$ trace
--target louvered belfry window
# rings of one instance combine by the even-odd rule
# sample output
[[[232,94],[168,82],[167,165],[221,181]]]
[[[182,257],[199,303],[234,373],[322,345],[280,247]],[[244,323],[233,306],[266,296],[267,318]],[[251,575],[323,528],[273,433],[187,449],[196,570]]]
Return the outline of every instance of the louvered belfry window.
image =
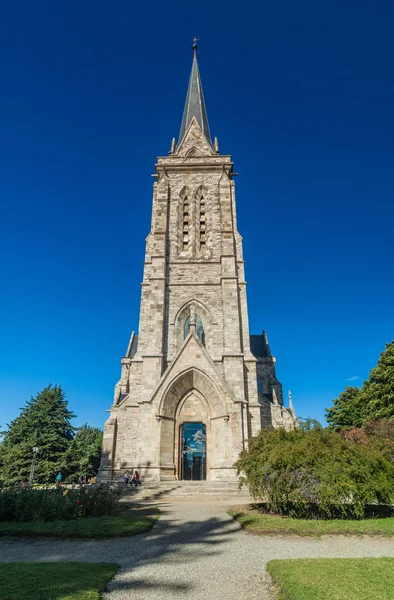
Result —
[[[199,235],[200,243],[200,250],[205,248],[206,246],[206,204],[204,196],[202,195],[200,199],[200,218],[199,229],[200,237]]]
[[[183,207],[183,226],[182,230],[183,242],[183,250],[187,250],[188,249],[189,241],[189,237],[190,215],[190,209],[189,200],[187,196],[184,198]]]

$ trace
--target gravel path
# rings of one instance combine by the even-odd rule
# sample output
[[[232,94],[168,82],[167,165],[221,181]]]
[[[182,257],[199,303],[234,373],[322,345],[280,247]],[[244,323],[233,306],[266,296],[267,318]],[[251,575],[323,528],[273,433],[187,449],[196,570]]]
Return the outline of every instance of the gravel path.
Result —
[[[93,541],[30,540],[24,541],[11,538],[0,541],[0,561],[64,561],[115,562],[121,564],[122,569],[110,585],[110,590],[106,595],[106,600],[172,600],[176,598],[199,600],[239,600],[269,599],[265,576],[265,563],[272,559],[311,557],[363,557],[394,556],[394,543],[391,539],[362,537],[327,536],[322,539],[280,536],[255,536],[241,531],[238,525],[225,512],[232,502],[216,501],[183,501],[162,503],[160,520],[151,532],[134,537],[115,540]]]

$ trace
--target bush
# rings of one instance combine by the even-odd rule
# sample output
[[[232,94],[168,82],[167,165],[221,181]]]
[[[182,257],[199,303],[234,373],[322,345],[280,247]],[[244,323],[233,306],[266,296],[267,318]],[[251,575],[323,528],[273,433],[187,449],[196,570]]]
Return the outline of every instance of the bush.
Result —
[[[372,421],[368,421],[364,426],[363,429],[359,428],[343,428],[340,432],[344,438],[376,449],[391,462],[394,463],[394,420],[376,420]]]
[[[394,442],[394,420],[380,419],[382,420],[375,420],[367,421],[364,426],[364,430],[367,435],[374,437],[385,444],[389,441],[392,445]]]
[[[41,489],[19,488],[3,488],[0,492],[0,521],[15,521],[19,522],[36,521],[47,521],[75,519],[92,516],[98,517],[111,515],[114,511],[118,502],[120,495],[118,491],[111,488],[86,488],[81,487],[72,489]]]
[[[262,430],[259,435],[251,440],[249,449],[242,452],[235,466],[241,478],[241,484],[246,484],[255,499],[264,500],[272,511],[300,518],[362,518],[368,504],[391,504],[394,497],[394,465],[376,446],[360,444],[328,430],[316,428],[308,431]]]

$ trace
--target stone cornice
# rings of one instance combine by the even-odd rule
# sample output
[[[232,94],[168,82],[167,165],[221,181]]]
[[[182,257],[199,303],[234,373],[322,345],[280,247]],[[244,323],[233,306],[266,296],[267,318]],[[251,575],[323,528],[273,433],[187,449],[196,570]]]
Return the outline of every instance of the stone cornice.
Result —
[[[208,285],[213,286],[220,286],[222,282],[198,282],[194,281],[188,282],[171,282],[171,275],[170,278],[168,285],[171,287],[176,286],[204,286]]]
[[[245,364],[249,364],[248,363],[252,364],[257,362],[257,360],[255,356],[249,352],[245,352],[244,359]]]
[[[158,173],[152,174],[152,177],[157,177],[162,174],[164,167],[166,172],[166,177],[170,178],[171,172],[177,173],[178,172],[188,172],[192,171],[203,172],[226,172],[231,182],[231,177],[233,176],[232,169],[232,163],[222,164],[224,163],[214,163],[203,162],[193,164],[187,163],[183,163],[168,165],[155,165]]]
[[[179,163],[204,160],[209,161],[214,164],[233,164],[232,157],[231,155],[228,155],[212,153],[213,154],[202,154],[198,156],[190,157],[177,155],[163,156],[158,156],[157,159],[159,166],[166,166]]]
[[[221,265],[221,261],[217,261],[213,260],[205,259],[204,258],[196,260],[190,260],[186,258],[183,260],[173,260],[169,261],[169,266],[176,264],[177,265],[201,264],[201,263]]]

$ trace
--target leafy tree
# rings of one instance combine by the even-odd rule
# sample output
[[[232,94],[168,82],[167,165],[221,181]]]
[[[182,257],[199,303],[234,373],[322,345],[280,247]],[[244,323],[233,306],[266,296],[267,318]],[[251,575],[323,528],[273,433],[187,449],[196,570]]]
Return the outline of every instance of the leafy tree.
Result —
[[[360,389],[357,387],[353,387],[347,386],[345,391],[341,393],[339,397],[334,400],[333,405],[330,409],[326,409],[326,419],[330,428],[334,430],[346,427],[360,427],[363,423],[363,406],[360,397]]]
[[[360,395],[360,399],[364,406],[365,418],[367,420],[394,419],[394,341],[386,345],[386,349],[381,354],[376,367],[371,370],[368,380],[365,381]]]
[[[298,428],[294,431],[285,431],[284,429],[264,430],[251,440],[249,449],[242,452],[235,466],[242,482],[247,485],[253,497],[258,500],[264,499],[272,511],[282,514],[289,514],[299,517],[311,517],[330,518],[339,516],[358,518],[363,518],[367,504],[390,504],[394,499],[394,464],[384,456],[377,447],[357,443],[346,439],[339,433],[324,429],[315,428],[305,432]]]
[[[369,421],[385,419],[389,420],[394,419],[394,341],[387,345],[380,357],[377,366],[370,371],[369,377],[363,384],[362,388],[352,387],[347,387],[338,398],[334,400],[333,405],[330,409],[326,409],[326,418],[331,429],[339,429],[347,427],[362,427]]]
[[[80,475],[84,475],[90,477],[97,475],[100,463],[103,432],[98,428],[92,427],[86,423],[78,429],[74,438],[71,442],[67,449],[63,460],[65,467],[65,474],[68,481],[76,481]]]
[[[303,431],[309,431],[313,429],[322,429],[322,426],[319,421],[315,419],[308,416],[309,417],[305,418],[300,417],[297,419],[298,421],[299,428]]]
[[[3,440],[0,446],[0,481],[6,485],[28,480],[32,459],[32,449],[35,445],[40,450],[37,456],[34,480],[40,483],[53,482],[56,474],[63,466],[63,457],[75,433],[70,421],[75,415],[68,410],[68,403],[60,386],[49,385],[34,398],[27,402],[20,415],[9,424],[7,429],[3,435]]]

